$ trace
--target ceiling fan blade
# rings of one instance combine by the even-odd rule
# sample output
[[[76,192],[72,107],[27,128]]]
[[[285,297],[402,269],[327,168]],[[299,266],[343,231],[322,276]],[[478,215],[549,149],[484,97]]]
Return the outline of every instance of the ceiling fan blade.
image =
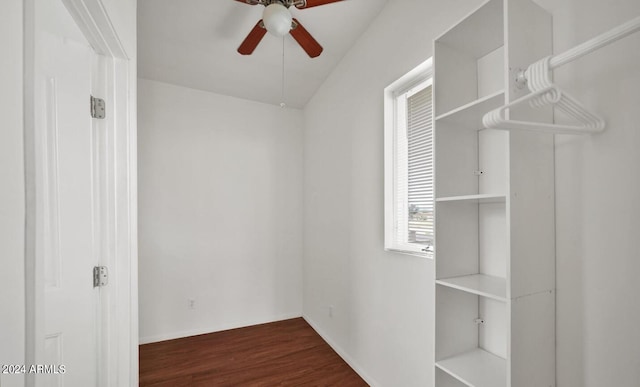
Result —
[[[255,5],[258,4],[250,1],[244,0],[234,0],[236,1],[244,3],[250,5]]]
[[[290,33],[293,37],[311,58],[315,58],[321,54],[323,50],[322,46],[318,43],[306,29],[302,26],[298,20],[294,18],[293,21],[295,24],[295,28],[290,29]]]
[[[239,47],[237,51],[243,55],[248,55],[252,54],[255,49],[265,35],[267,31],[263,26],[263,22],[261,19],[254,27]]]
[[[306,0],[306,4],[302,6],[295,6],[300,9],[304,9],[312,7],[324,5],[336,2],[343,1],[341,0]],[[240,1],[242,0],[238,0],[236,1]]]

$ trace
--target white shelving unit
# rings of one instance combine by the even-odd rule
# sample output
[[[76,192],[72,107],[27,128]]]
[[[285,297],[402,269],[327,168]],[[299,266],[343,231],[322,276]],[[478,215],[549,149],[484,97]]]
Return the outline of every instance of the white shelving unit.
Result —
[[[552,54],[552,20],[549,14],[530,0],[489,0],[434,41],[434,86],[436,210],[436,360],[435,387],[547,387],[555,385],[555,258],[553,135],[484,129],[481,120],[485,113],[520,97],[527,92],[515,86],[515,73],[537,59]],[[551,122],[551,111],[523,111],[512,111],[512,118]]]

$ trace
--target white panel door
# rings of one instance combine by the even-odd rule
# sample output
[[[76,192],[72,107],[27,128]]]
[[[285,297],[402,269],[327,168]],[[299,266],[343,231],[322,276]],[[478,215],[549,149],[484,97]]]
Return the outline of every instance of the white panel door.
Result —
[[[39,237],[38,252],[43,262],[43,303],[41,320],[44,343],[42,362],[53,367],[53,371],[36,375],[37,386],[97,386],[99,289],[93,287],[92,271],[98,260],[98,240],[96,187],[94,172],[94,131],[89,107],[94,53],[85,41],[78,41],[50,31],[40,31],[37,50],[39,57],[36,77],[38,94],[36,108],[36,152],[39,156],[36,168],[38,200],[42,210],[38,212]]]

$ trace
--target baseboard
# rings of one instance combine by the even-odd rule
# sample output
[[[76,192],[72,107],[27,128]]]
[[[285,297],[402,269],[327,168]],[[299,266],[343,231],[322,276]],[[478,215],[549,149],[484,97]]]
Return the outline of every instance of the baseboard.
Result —
[[[303,317],[298,313],[293,314],[285,314],[265,319],[248,320],[219,325],[206,328],[186,331],[172,332],[165,333],[158,335],[148,336],[139,338],[139,343],[140,345],[163,341],[176,339],[205,334],[246,327],[285,320]]]
[[[363,380],[372,387],[380,385],[373,380],[354,360],[351,356],[350,356],[338,345],[321,329],[318,326],[312,319],[307,316],[303,315],[302,317],[322,338]]]

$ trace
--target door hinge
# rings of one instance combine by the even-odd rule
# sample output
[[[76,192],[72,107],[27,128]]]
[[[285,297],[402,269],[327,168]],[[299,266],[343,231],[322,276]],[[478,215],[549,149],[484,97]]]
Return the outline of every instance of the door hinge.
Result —
[[[96,287],[100,287],[104,286],[108,284],[108,272],[107,267],[103,266],[97,266],[93,268],[93,282],[94,288]]]
[[[103,119],[105,118],[105,101],[102,99],[91,96],[90,97],[90,108],[91,116],[92,118]]]

